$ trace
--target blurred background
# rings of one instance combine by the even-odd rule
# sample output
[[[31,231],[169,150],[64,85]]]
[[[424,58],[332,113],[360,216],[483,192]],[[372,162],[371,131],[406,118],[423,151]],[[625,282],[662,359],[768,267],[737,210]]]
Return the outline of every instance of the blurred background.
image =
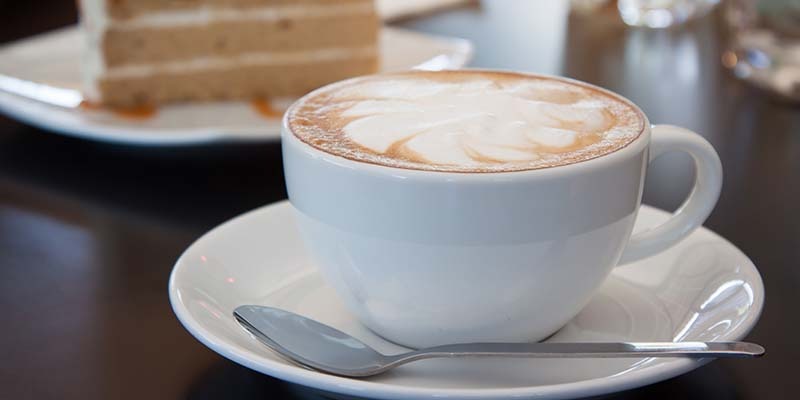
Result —
[[[165,287],[174,261],[193,240],[216,225],[243,212],[286,198],[279,143],[145,147],[105,143],[60,136],[0,115],[0,303],[5,319],[0,336],[0,398],[288,398],[310,396],[300,389],[241,367],[205,348],[184,331],[170,310]],[[509,69],[567,76],[611,89],[639,104],[653,123],[669,123],[695,130],[714,144],[724,164],[725,178],[721,199],[706,225],[743,250],[761,270],[768,295],[762,319],[749,338],[768,347],[768,357],[752,362],[719,361],[680,377],[606,398],[787,399],[800,392],[800,385],[793,372],[800,361],[794,334],[800,327],[800,267],[800,110],[797,101],[800,90],[800,4],[789,0],[667,1],[623,0],[562,0],[530,1],[486,0],[408,7],[412,2],[383,5],[388,24],[415,31],[468,39],[475,45],[472,67]],[[0,44],[77,23],[77,12],[74,0],[0,1]],[[678,208],[694,179],[689,157],[668,154],[654,163],[647,177],[644,202],[669,211]],[[31,321],[38,312],[49,318]]]

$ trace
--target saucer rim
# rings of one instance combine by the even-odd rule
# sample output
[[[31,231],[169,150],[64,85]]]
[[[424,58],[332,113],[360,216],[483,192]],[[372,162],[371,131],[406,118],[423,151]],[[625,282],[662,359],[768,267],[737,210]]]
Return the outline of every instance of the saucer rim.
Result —
[[[451,399],[515,399],[525,395],[546,398],[568,398],[607,394],[644,386],[678,376],[707,364],[714,359],[672,359],[659,365],[620,375],[554,384],[505,388],[423,388],[334,376],[259,356],[253,357],[227,344],[226,340],[213,334],[192,318],[190,313],[181,300],[178,288],[177,277],[186,264],[186,257],[214,236],[259,214],[282,212],[284,208],[291,210],[289,200],[282,200],[241,214],[213,228],[192,243],[177,260],[170,275],[168,286],[170,302],[174,313],[187,331],[203,344],[224,357],[246,367],[278,379],[319,390],[354,396],[366,396],[384,399],[417,399],[421,397],[439,397]],[[738,327],[720,341],[742,340],[755,326],[763,311],[764,295],[763,281],[757,268],[747,255],[725,238],[702,225],[698,230],[703,230],[738,252],[752,270],[753,310]],[[641,208],[657,214],[668,215],[672,213],[643,204]]]

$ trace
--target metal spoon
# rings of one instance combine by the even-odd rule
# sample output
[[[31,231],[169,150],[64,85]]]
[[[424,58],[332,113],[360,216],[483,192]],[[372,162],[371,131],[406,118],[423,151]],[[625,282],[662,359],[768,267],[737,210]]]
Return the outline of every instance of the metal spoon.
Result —
[[[422,359],[464,357],[520,357],[543,358],[611,358],[634,357],[746,358],[764,355],[765,349],[757,344],[741,342],[694,342],[634,343],[630,342],[606,343],[475,343],[444,345],[393,355],[384,355],[358,340],[327,325],[284,310],[263,306],[245,305],[236,308],[233,315],[240,324],[260,341],[286,358],[304,366],[336,375],[351,377],[365,377],[380,374],[397,366]]]

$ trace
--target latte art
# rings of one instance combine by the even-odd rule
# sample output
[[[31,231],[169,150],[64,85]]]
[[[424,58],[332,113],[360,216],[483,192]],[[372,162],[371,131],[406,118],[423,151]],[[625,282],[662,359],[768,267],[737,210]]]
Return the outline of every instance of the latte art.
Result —
[[[351,159],[394,167],[455,172],[498,172],[542,168],[586,160],[618,149],[635,139],[643,129],[643,117],[626,101],[596,89],[554,78],[540,78],[519,74],[477,71],[447,71],[443,72],[408,72],[359,78],[330,86],[314,93],[302,100],[289,113],[289,127],[298,138],[321,150]]]

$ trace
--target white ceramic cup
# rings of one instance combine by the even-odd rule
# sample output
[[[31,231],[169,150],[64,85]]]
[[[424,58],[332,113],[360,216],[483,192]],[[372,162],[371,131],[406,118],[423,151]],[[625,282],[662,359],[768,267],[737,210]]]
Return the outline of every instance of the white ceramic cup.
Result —
[[[395,168],[354,161],[320,151],[301,141],[283,124],[282,143],[286,183],[302,236],[319,269],[358,319],[371,330],[393,342],[416,348],[449,343],[500,341],[538,341],[554,333],[581,310],[616,265],[644,258],[665,250],[700,226],[715,206],[722,183],[722,168],[714,148],[698,134],[675,126],[651,126],[642,112],[645,129],[636,140],[623,148],[597,158],[568,165],[527,171],[494,173],[446,173]],[[662,225],[630,237],[639,206],[648,162],[668,151],[686,152],[693,158],[696,171],[695,186],[682,206]],[[556,77],[581,85],[591,85]]]

